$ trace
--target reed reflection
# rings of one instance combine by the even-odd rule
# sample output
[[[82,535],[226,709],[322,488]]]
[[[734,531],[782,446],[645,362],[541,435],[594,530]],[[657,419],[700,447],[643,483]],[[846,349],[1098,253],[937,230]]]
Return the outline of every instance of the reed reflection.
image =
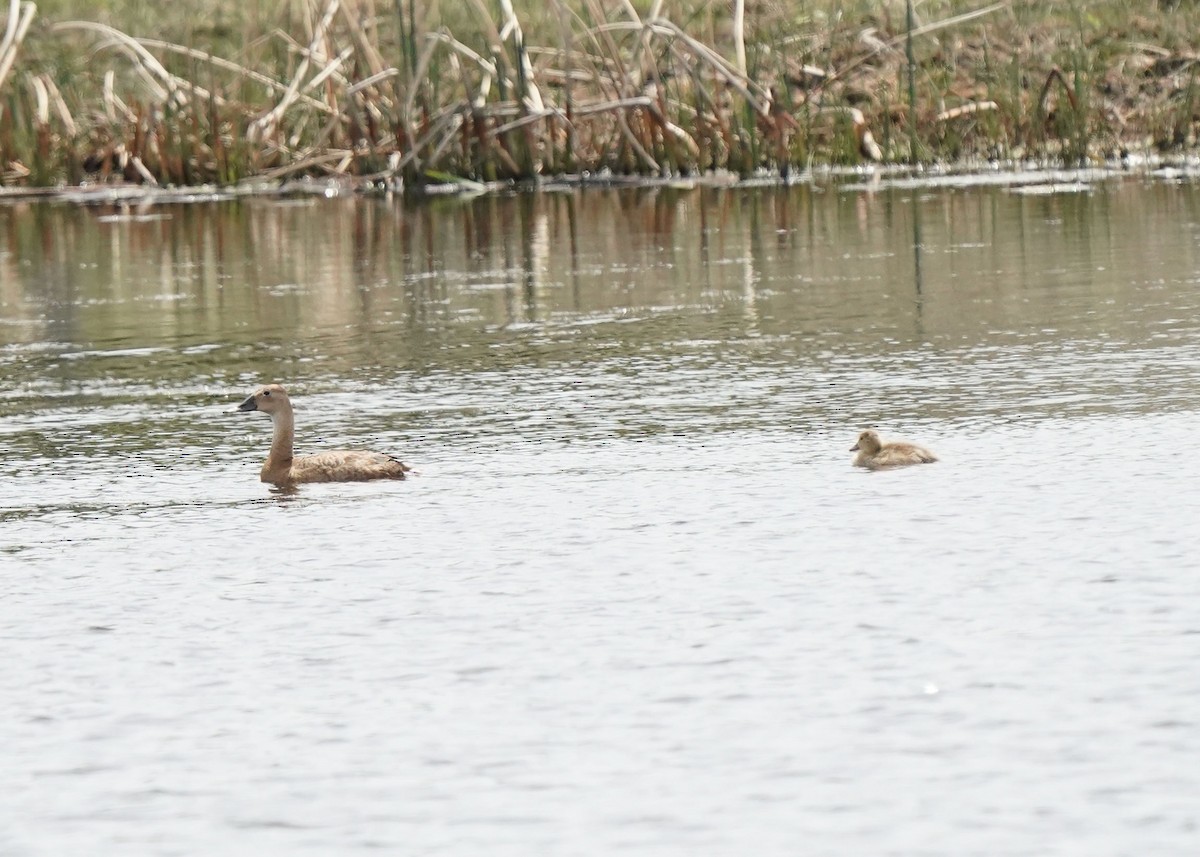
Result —
[[[994,188],[936,194],[892,187],[846,193],[835,186],[756,190],[670,188],[526,193],[423,202],[311,198],[158,206],[155,220],[124,216],[119,209],[26,203],[0,207],[0,291],[3,343],[55,342],[74,348],[156,347],[172,351],[214,346],[271,365],[473,366],[520,358],[517,346],[536,337],[561,342],[561,359],[584,359],[601,340],[612,355],[678,347],[676,343],[769,335],[838,337],[903,349],[910,339],[962,344],[1013,331],[1093,326],[1083,312],[1112,314],[1111,330],[1138,319],[1129,336],[1142,337],[1155,305],[1142,291],[1148,284],[1190,281],[1198,263],[1192,232],[1197,204],[1193,189],[1119,185],[1082,193],[1024,197]]]

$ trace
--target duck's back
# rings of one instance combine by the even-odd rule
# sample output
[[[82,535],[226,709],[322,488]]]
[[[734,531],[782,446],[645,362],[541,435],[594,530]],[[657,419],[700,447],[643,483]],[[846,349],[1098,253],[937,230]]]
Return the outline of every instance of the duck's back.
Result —
[[[923,447],[914,444],[902,442],[891,442],[883,445],[879,451],[870,457],[864,466],[876,468],[902,466],[924,463],[932,463],[938,460],[934,454]]]
[[[292,463],[290,476],[292,482],[329,482],[368,481],[378,479],[403,479],[410,468],[392,456],[375,452],[351,450],[337,450],[295,457]]]

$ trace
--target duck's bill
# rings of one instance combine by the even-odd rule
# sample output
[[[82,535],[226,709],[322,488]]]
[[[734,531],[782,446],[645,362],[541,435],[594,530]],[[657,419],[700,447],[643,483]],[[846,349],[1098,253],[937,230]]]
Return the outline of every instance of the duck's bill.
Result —
[[[860,445],[856,444],[850,448],[849,451],[859,451],[859,446]],[[245,405],[245,403],[243,403],[243,408]]]
[[[238,407],[238,411],[252,411],[257,410],[257,406],[254,395],[251,395],[244,400]]]

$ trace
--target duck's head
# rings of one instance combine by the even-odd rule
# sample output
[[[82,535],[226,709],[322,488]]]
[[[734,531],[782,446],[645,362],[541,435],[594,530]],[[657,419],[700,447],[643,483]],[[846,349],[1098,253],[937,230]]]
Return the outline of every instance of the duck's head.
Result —
[[[239,411],[261,411],[271,416],[290,405],[287,393],[280,384],[269,384],[257,389],[238,406]]]
[[[881,449],[882,445],[879,434],[873,430],[864,430],[858,437],[857,442],[850,449],[850,451],[863,451],[870,455],[876,453]]]

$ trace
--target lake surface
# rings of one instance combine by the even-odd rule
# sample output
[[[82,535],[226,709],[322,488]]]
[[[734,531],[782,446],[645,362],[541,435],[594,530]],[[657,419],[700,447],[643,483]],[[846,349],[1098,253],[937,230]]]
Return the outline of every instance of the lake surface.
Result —
[[[0,676],[0,855],[661,855],[1171,855],[1200,848],[1200,515],[1195,426],[1200,405],[1200,184],[1163,178],[1086,177],[1035,187],[820,183],[789,188],[556,191],[425,203],[309,197],[142,207],[25,203],[0,206],[0,633],[6,657]],[[285,382],[296,404],[299,451],[359,445],[398,452],[419,474],[404,482],[314,486],[282,495],[257,482],[270,422],[233,409],[256,384]],[[883,473],[852,468],[849,447],[867,425],[933,447],[938,464]]]

